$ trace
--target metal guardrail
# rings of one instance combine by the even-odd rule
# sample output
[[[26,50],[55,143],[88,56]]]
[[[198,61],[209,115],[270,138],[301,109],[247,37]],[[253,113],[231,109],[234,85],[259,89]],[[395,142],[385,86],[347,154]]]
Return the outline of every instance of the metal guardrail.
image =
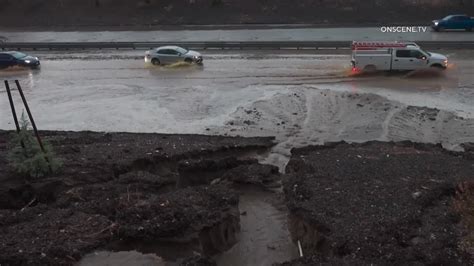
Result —
[[[114,49],[143,50],[171,44],[194,49],[264,49],[268,50],[289,49],[350,49],[351,41],[253,41],[231,42],[209,41],[211,42],[6,42],[0,43],[0,49],[5,50],[83,50]],[[427,49],[474,49],[474,41],[463,42],[457,41],[420,41],[416,43]]]

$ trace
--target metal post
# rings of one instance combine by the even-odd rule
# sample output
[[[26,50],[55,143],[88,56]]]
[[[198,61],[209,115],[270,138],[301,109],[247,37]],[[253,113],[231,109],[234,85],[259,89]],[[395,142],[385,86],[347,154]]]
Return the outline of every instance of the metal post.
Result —
[[[6,80],[4,80],[5,85],[8,96],[9,101],[12,113],[12,114],[16,128],[18,134],[20,132],[20,128],[16,112],[13,100],[12,99],[11,90],[10,92],[9,82]]]
[[[30,110],[25,97],[23,93],[22,89],[18,80],[15,80],[16,85],[21,97],[26,110],[33,128],[33,129],[39,145],[49,166],[49,169],[52,173],[51,163],[50,165],[49,159],[46,155],[46,153],[42,142],[38,132],[37,128]]]

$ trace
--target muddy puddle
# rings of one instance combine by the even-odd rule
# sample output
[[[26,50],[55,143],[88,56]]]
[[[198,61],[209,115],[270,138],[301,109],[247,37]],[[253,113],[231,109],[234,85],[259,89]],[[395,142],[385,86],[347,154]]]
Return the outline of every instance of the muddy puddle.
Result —
[[[266,266],[291,260],[298,257],[298,250],[292,242],[288,227],[288,216],[285,204],[275,193],[265,192],[257,188],[245,186],[237,188],[240,193],[239,211],[240,215],[240,233],[237,229],[234,236],[236,243],[228,250],[211,257],[220,266],[230,266],[251,265]],[[157,242],[123,244],[119,247],[109,246],[116,251],[96,251],[85,256],[77,265],[81,266],[118,265],[141,266],[170,265],[180,265],[183,259],[202,254],[203,251],[198,240],[185,243]],[[200,241],[202,242],[202,233]]]
[[[268,192],[259,191],[261,190],[245,188],[240,196],[239,208],[241,213],[241,232],[239,236],[239,241],[228,251],[216,256],[215,258],[217,265],[222,266],[259,265],[264,266],[291,260],[297,257],[298,253],[296,247],[292,244],[287,225],[287,215],[286,208],[283,202],[278,202],[276,195]]]

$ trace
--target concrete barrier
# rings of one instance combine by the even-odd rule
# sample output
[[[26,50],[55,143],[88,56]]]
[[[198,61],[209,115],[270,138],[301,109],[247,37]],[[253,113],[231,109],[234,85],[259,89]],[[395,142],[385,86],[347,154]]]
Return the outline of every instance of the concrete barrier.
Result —
[[[167,45],[176,45],[193,49],[223,49],[248,49],[267,50],[290,49],[350,49],[351,42],[345,41],[291,41],[279,42],[271,41],[267,42],[263,41],[253,42],[219,42],[214,42],[124,42],[6,42],[0,43],[0,49],[5,50],[87,50],[110,49],[145,50]],[[416,43],[426,49],[474,49],[474,42],[444,41],[421,41]]]

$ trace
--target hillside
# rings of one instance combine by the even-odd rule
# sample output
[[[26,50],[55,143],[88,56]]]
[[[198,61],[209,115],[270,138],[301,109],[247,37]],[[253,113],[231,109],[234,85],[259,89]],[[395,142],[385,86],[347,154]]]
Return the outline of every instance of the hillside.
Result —
[[[451,1],[443,0],[407,0],[403,1],[373,0],[364,1],[360,0],[341,0],[337,1],[323,0],[301,0],[297,1],[281,0],[151,0],[0,0],[0,24],[5,28],[11,27],[38,26],[111,26],[138,25],[189,25],[210,24],[291,23],[338,24],[346,24],[350,25],[356,23],[370,25],[375,25],[391,23],[403,24],[412,23],[428,23],[432,19],[452,13],[474,13],[474,0],[466,0]]]

